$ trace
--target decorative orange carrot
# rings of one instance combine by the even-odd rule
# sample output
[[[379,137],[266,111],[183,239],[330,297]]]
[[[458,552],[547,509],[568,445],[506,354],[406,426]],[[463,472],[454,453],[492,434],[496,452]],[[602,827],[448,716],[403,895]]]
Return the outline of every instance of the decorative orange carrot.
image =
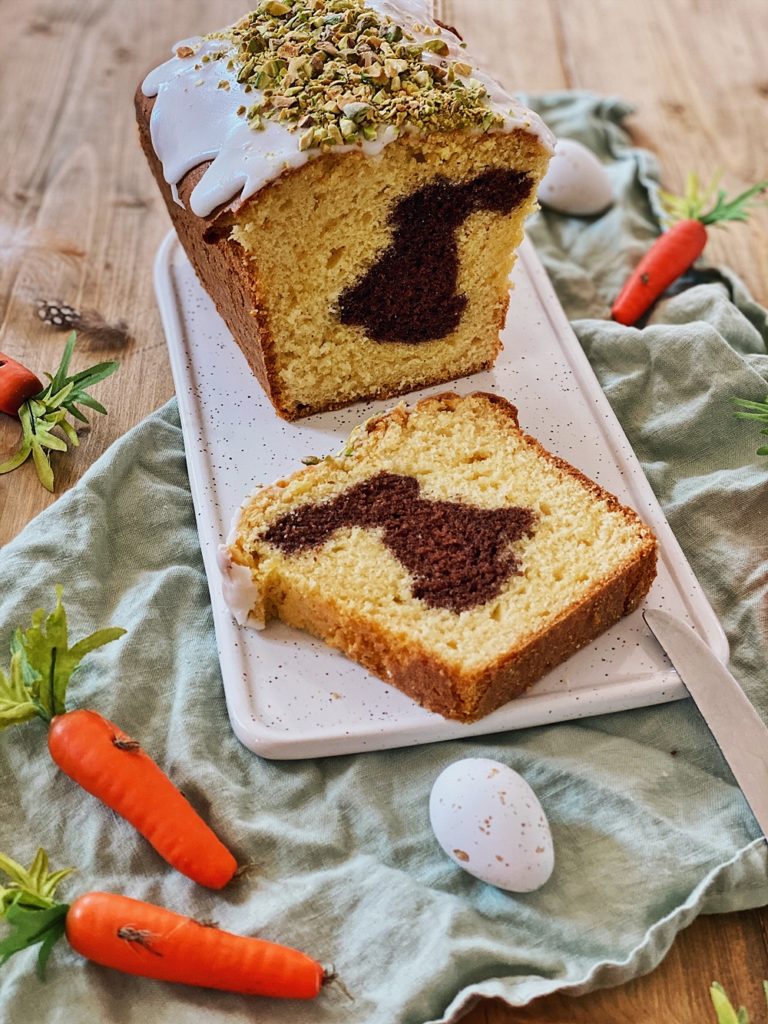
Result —
[[[31,455],[39,479],[47,490],[54,491],[54,476],[49,457],[51,451],[66,452],[69,446],[78,447],[79,439],[73,425],[67,418],[68,414],[82,423],[89,423],[80,406],[105,414],[108,410],[89,393],[89,389],[116,371],[119,364],[113,361],[99,363],[73,375],[69,375],[69,366],[76,341],[76,332],[71,332],[67,339],[59,366],[53,376],[46,374],[50,383],[44,388],[36,376],[18,363],[0,355],[0,411],[18,416],[22,430],[19,447],[11,457],[0,464],[0,476],[21,467]]]
[[[13,930],[0,944],[0,966],[15,953],[40,943],[37,966],[38,974],[43,979],[48,956],[54,944],[64,933],[71,947],[91,961],[127,973],[161,980],[248,994],[281,998],[310,999],[317,996],[322,986],[336,977],[334,971],[295,949],[260,939],[236,935],[157,906],[114,894],[90,892],[79,897],[71,906],[54,900],[56,886],[74,870],[69,868],[49,874],[47,853],[40,849],[28,870],[0,853],[0,870],[10,878],[10,886],[0,889],[0,914]]]
[[[43,384],[35,374],[17,361],[0,352],[0,412],[13,416],[17,416],[20,407],[26,400],[40,393],[43,389]]]
[[[33,613],[32,626],[25,631],[17,629],[12,639],[10,676],[0,671],[0,728],[42,717],[49,724],[48,747],[54,762],[71,778],[131,823],[172,866],[203,886],[219,889],[229,882],[238,868],[235,858],[152,759],[142,751],[138,743],[93,710],[66,711],[65,698],[69,679],[87,653],[124,635],[123,628],[105,628],[69,646],[67,619],[62,603],[62,587],[56,587],[57,607],[47,616],[42,608]]]
[[[730,221],[746,221],[755,196],[768,188],[768,181],[763,181],[728,201],[725,192],[720,190],[711,208],[705,213],[705,207],[710,203],[717,184],[717,179],[702,193],[697,174],[689,174],[685,194],[678,197],[662,191],[661,196],[673,225],[657,239],[642,259],[624,286],[612,308],[613,319],[627,326],[635,324],[654,302],[678,277],[682,275],[703,252],[708,238],[706,227]]]

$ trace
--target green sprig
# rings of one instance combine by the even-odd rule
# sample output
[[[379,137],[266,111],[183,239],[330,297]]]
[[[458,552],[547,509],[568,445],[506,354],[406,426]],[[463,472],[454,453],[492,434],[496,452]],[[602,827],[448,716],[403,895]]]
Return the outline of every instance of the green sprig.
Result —
[[[732,221],[746,221],[752,208],[766,204],[756,201],[756,197],[768,190],[768,180],[764,180],[749,188],[732,199],[728,199],[724,190],[718,188],[721,176],[719,172],[707,185],[702,185],[698,175],[692,172],[687,175],[683,195],[677,195],[661,190],[659,194],[670,222],[685,219],[699,220],[704,225],[710,225]]]
[[[736,398],[732,399],[734,405],[738,407],[734,415],[738,418],[744,420],[752,420],[768,424],[768,396],[764,402],[758,402],[740,398]],[[757,449],[756,454],[764,456],[768,455],[768,445],[763,445]],[[759,432],[763,435],[768,435],[768,426]]]
[[[53,872],[48,871],[48,856],[42,848],[38,850],[28,870],[10,857],[0,853],[0,872],[11,881],[5,886],[0,885],[0,918],[4,919],[12,930],[0,943],[0,967],[15,953],[39,944],[37,971],[39,978],[44,979],[45,967],[53,945],[64,934],[66,915],[69,909],[69,904],[56,902],[54,897],[57,886],[73,872],[75,868],[66,868]]]
[[[52,451],[66,452],[69,446],[79,447],[79,440],[73,425],[66,418],[67,414],[84,423],[89,423],[80,405],[102,414],[107,414],[106,408],[88,393],[89,389],[116,371],[120,364],[115,361],[102,362],[70,376],[68,371],[77,336],[73,330],[68,336],[60,364],[54,375],[46,374],[50,382],[40,393],[24,401],[18,413],[22,429],[22,436],[19,448],[9,459],[0,464],[0,474],[11,472],[23,464],[31,454],[40,481],[47,490],[53,491],[54,477],[48,453]]]
[[[717,1017],[717,1024],[750,1024],[749,1012],[742,1006],[736,1011],[722,986],[717,982],[713,982],[710,988],[710,995]],[[768,982],[764,981],[762,986],[768,1003]]]
[[[67,687],[72,675],[87,654],[125,634],[125,630],[116,626],[99,630],[69,646],[67,617],[62,601],[63,587],[56,586],[57,603],[53,611],[48,613],[42,608],[33,612],[31,625],[25,630],[16,628],[11,641],[11,663],[9,675],[0,670],[0,729],[25,722],[38,716],[49,722],[54,716],[65,713]]]

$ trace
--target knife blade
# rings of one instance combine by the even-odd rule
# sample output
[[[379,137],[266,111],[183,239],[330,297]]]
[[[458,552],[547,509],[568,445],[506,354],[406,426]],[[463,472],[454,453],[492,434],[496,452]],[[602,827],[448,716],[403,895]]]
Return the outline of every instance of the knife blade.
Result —
[[[768,731],[737,681],[692,628],[670,613],[659,609],[647,609],[642,613],[646,623],[666,653],[705,720],[764,834],[768,836]]]

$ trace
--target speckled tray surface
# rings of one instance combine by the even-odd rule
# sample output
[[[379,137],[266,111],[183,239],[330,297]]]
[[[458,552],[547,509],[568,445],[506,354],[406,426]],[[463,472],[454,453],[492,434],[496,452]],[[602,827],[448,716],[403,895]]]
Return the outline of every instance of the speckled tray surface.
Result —
[[[472,726],[449,722],[425,710],[328,646],[280,623],[270,623],[263,633],[236,625],[222,598],[216,553],[242,500],[252,489],[295,470],[303,456],[336,450],[356,423],[392,405],[392,401],[364,403],[290,424],[277,418],[172,232],[159,249],[155,267],[155,285],[169,348],[185,440],[187,461],[203,556],[208,578],[227,704],[234,732],[245,745],[267,758],[302,758],[379,749],[496,732],[671,701],[686,692],[637,611],[554,670],[526,693]],[[727,661],[726,639],[675,539],[635,457],[571,329],[531,244],[523,243],[513,277],[515,283],[504,335],[505,348],[493,371],[476,375],[449,386],[460,393],[479,390],[499,392],[518,406],[521,427],[637,510],[656,531],[661,547],[659,573],[646,603],[676,613],[695,627],[721,660]],[[406,396],[408,402],[447,389],[445,385]]]

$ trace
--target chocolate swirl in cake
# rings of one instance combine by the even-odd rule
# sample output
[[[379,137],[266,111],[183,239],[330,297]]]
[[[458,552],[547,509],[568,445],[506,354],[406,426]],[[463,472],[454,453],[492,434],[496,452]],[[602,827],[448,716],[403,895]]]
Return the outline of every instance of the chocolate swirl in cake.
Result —
[[[528,174],[514,170],[495,168],[467,182],[452,182],[447,179],[440,179],[399,200],[388,219],[393,229],[392,241],[365,275],[339,296],[339,318],[342,323],[364,327],[369,337],[379,342],[420,343],[445,337],[458,327],[467,302],[466,296],[457,292],[459,265],[456,231],[473,212],[486,210],[502,214],[509,214],[528,197],[533,184]]]
[[[520,507],[486,509],[464,503],[422,498],[416,478],[382,471],[328,501],[300,506],[276,520],[264,534],[264,540],[289,555],[320,546],[339,528],[357,526],[370,529],[381,529],[383,542],[413,577],[412,594],[432,607],[443,608],[458,613],[483,604],[497,595],[508,578],[520,572],[520,564],[511,546],[532,532],[535,522],[533,510]]]

